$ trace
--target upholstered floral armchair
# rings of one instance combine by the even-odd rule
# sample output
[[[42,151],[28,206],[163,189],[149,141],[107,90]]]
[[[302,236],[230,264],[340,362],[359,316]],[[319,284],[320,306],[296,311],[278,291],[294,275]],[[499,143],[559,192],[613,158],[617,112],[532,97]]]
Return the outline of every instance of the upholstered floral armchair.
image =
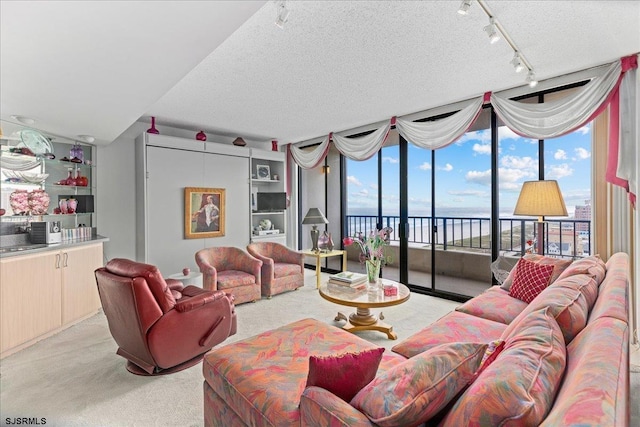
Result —
[[[290,249],[283,245],[273,242],[261,242],[259,243],[252,243],[247,246],[247,251],[256,258],[262,261],[261,284],[261,290],[262,296],[269,298],[274,295],[290,290],[294,290],[300,287],[304,286],[304,254]]]
[[[203,275],[203,288],[210,290],[221,290],[234,295],[236,305],[247,302],[253,302],[261,298],[261,273],[262,261],[253,257],[243,250],[235,247],[212,247],[198,251],[195,255],[196,262]]]

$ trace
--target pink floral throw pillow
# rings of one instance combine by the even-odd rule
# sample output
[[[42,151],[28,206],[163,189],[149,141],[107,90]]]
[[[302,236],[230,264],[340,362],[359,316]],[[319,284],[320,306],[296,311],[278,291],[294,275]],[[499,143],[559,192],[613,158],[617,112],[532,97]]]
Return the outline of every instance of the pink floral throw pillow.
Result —
[[[517,298],[527,303],[529,303],[541,292],[549,285],[551,276],[554,269],[554,265],[545,265],[534,263],[523,258],[517,263],[513,284],[509,292],[510,296]]]
[[[309,356],[309,370],[306,387],[315,386],[325,389],[348,402],[364,387],[374,379],[385,348],[376,348],[356,353],[347,353],[335,356]]]

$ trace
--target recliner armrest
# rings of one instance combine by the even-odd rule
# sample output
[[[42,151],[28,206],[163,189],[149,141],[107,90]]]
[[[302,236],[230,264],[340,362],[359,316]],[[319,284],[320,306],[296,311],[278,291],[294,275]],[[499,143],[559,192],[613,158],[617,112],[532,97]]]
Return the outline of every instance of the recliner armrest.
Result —
[[[226,297],[225,291],[208,291],[192,286],[188,286],[182,291],[183,298],[176,302],[175,308],[179,312],[187,312]]]
[[[184,287],[184,284],[180,281],[176,279],[164,279],[167,284],[170,290],[182,291]]]

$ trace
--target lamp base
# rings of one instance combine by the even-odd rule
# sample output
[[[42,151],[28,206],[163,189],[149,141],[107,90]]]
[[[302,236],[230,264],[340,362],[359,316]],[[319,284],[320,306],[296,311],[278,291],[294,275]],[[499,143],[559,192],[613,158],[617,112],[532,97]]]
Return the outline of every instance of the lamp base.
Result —
[[[318,243],[319,235],[319,230],[317,229],[317,225],[312,225],[312,228],[310,232],[311,234],[312,247],[312,251],[316,252],[319,251]]]

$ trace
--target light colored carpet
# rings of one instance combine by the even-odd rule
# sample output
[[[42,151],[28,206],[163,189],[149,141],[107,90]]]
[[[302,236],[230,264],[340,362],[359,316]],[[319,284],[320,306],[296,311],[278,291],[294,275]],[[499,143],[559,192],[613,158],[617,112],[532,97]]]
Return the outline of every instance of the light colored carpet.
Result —
[[[46,418],[46,426],[203,426],[202,364],[172,375],[156,377],[141,377],[130,374],[125,368],[125,360],[115,354],[116,346],[108,330],[106,319],[102,313],[0,361],[0,425],[5,425],[5,418],[24,417]],[[316,294],[314,273],[307,270],[304,288],[252,303],[237,306],[238,333],[225,341],[224,345],[291,322],[306,317],[312,317],[330,324],[343,325],[333,320],[338,309],[349,312],[350,308],[338,306],[323,299]],[[418,294],[413,294],[405,304],[384,309],[385,321],[393,325],[399,341],[388,340],[385,334],[372,331],[358,334],[363,338],[388,348],[433,322],[456,307],[458,303]],[[640,373],[632,375],[632,425],[639,425]]]

